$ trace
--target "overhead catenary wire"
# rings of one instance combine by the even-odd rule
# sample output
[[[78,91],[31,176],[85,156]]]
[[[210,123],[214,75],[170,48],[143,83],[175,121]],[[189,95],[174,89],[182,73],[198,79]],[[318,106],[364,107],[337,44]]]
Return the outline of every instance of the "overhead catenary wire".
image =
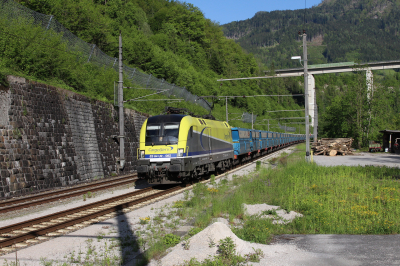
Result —
[[[304,94],[291,94],[287,95],[251,95],[231,96],[199,96],[200,99],[200,97],[203,98],[244,98],[261,97],[277,97],[275,96],[282,97],[287,97],[300,96],[304,96]]]

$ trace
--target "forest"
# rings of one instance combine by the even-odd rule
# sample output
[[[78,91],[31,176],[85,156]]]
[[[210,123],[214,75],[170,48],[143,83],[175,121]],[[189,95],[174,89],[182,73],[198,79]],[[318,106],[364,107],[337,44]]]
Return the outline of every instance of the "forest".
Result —
[[[170,0],[64,0],[17,0],[20,5],[40,13],[52,16],[74,34],[83,40],[98,47],[106,54],[112,57],[118,57],[118,35],[122,33],[124,63],[137,70],[181,87],[185,87],[192,93],[199,96],[216,96],[287,95],[304,93],[303,78],[263,79],[221,82],[217,79],[263,76],[266,70],[294,67],[301,67],[297,61],[290,60],[290,56],[302,54],[301,40],[297,32],[304,29],[307,33],[309,64],[344,62],[366,63],[375,61],[394,60],[400,55],[399,32],[400,0],[359,0],[355,1],[335,0],[325,0],[320,5],[304,10],[264,12],[260,11],[251,19],[221,25],[206,18],[199,8],[188,3]],[[118,80],[118,74],[112,69],[99,67],[89,62],[83,62],[68,46],[59,34],[49,32],[42,26],[35,25],[31,18],[6,13],[4,7],[0,12],[0,81],[5,84],[4,77],[10,74],[17,75],[74,91],[92,98],[113,103],[113,83]],[[369,140],[382,140],[378,130],[396,129],[400,126],[398,96],[400,92],[399,70],[374,71],[374,91],[367,94],[365,72],[315,75],[319,120],[319,137],[353,137],[356,148],[366,146]],[[229,123],[234,126],[251,128],[251,124],[242,122],[240,118],[244,111],[257,116],[254,128],[266,130],[285,131],[277,125],[285,123],[279,118],[304,116],[304,97],[281,97],[238,97],[228,99]],[[206,115],[208,111],[188,102],[144,102],[127,102],[126,107],[154,115],[162,113],[165,106],[186,108],[200,115]],[[220,120],[225,120],[225,98],[207,98],[213,107],[211,114]],[[124,89],[124,99],[130,99],[150,94],[146,90]],[[305,133],[303,124],[287,124],[296,128],[296,132]],[[12,0],[0,0],[0,5],[9,4]],[[166,97],[154,95],[147,99],[161,99]],[[298,110],[291,112],[270,112],[280,110]],[[127,82],[125,86],[136,86]]]
[[[123,62],[133,68],[181,87],[185,87],[192,93],[199,96],[231,95],[235,96],[275,94],[288,95],[302,91],[302,85],[290,79],[224,82],[216,82],[221,78],[262,76],[264,69],[251,53],[247,52],[232,40],[226,39],[220,25],[206,18],[198,8],[188,3],[170,0],[84,0],[80,1],[68,0],[18,0],[19,4],[43,14],[51,15],[71,32],[86,42],[94,44],[110,57],[118,57],[118,37],[121,32],[123,40]],[[113,82],[118,80],[118,74],[112,69],[100,68],[90,63],[77,60],[78,56],[72,52],[59,34],[47,32],[45,28],[34,25],[32,19],[8,14],[2,9],[0,13],[0,72],[3,77],[8,74],[20,75],[56,86],[68,89],[104,101],[113,102]],[[244,98],[228,99],[229,121],[232,126],[252,127],[239,119],[243,112],[252,113],[258,118],[256,128],[267,129],[267,124],[261,125],[263,119],[270,119],[270,130],[282,131],[278,126],[278,119],[283,113],[270,113],[266,111],[286,109],[291,110],[301,110],[305,98],[293,97],[272,97]],[[148,101],[127,103],[126,107],[153,115],[161,113],[167,104],[173,107],[183,107],[202,115],[207,114],[206,109],[196,108],[194,104],[186,102],[174,103]],[[225,99],[209,99],[213,106],[212,115],[221,120],[225,120]],[[123,98],[130,99],[148,94],[146,90],[125,89]],[[297,111],[292,114],[298,116],[304,115],[304,111]],[[5,5],[11,1],[1,0],[0,4]],[[148,99],[166,98],[156,95]],[[135,86],[127,82],[126,86]],[[304,133],[304,127],[298,129]]]
[[[264,12],[260,11],[251,19],[233,22],[223,25],[224,34],[228,38],[233,39],[270,69],[302,68],[298,61],[289,59],[294,55],[302,55],[302,43],[298,31],[306,30],[309,65],[318,64],[348,62],[360,63],[367,67],[369,62],[398,60],[400,56],[399,36],[400,28],[400,0],[358,0],[354,1],[338,0],[325,0],[321,4],[305,10]],[[320,137],[353,137],[355,147],[367,147],[370,140],[382,141],[382,136],[378,131],[386,129],[400,129],[398,96],[400,92],[400,76],[399,69],[394,70],[373,71],[373,92],[367,92],[365,71],[356,71],[352,73],[315,75],[319,123],[318,131]]]

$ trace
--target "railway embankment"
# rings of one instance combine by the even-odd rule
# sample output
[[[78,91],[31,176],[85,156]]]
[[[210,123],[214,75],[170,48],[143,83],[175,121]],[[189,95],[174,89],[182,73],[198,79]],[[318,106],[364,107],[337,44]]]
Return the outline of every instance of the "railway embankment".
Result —
[[[0,198],[23,195],[56,187],[63,187],[93,180],[117,174],[116,159],[119,152],[118,143],[114,136],[118,135],[119,131],[116,112],[111,104],[96,100],[68,91],[14,76],[7,76],[8,87],[1,86],[0,92]],[[133,173],[136,166],[136,153],[141,125],[148,115],[132,110],[125,109],[125,128],[126,136],[125,141],[126,163],[123,174]]]

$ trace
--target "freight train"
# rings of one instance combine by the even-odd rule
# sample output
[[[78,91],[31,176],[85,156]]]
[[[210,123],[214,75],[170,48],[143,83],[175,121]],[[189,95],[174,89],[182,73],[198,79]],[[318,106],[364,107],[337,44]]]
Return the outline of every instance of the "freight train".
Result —
[[[138,150],[137,172],[139,178],[145,179],[150,183],[162,184],[173,183],[184,183],[199,179],[212,173],[218,174],[235,166],[286,146],[305,141],[305,135],[273,132],[251,129],[232,127],[226,122],[200,118],[181,114],[151,116],[143,123],[140,133],[140,146]]]

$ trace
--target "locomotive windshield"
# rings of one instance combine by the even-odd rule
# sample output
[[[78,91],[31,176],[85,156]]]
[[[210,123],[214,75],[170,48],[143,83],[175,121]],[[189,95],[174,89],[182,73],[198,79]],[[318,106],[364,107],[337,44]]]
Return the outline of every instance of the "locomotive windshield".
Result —
[[[148,124],[146,130],[146,145],[165,145],[176,144],[178,143],[179,127],[179,123],[164,123],[162,124]]]

